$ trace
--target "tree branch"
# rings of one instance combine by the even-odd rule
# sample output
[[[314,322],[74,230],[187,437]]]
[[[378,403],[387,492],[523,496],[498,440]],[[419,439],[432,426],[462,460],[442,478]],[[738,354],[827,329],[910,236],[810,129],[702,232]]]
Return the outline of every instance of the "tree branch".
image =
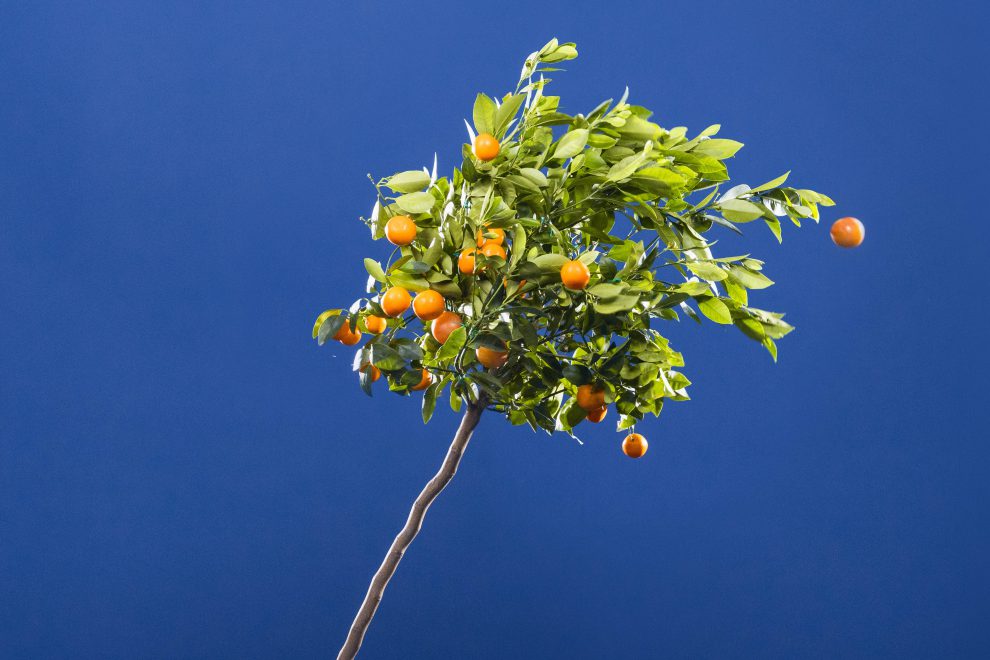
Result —
[[[370,586],[351,627],[346,640],[338,656],[338,660],[349,660],[355,657],[361,645],[367,630],[382,598],[383,593],[404,554],[420,530],[428,508],[451,480],[456,472],[464,452],[481,415],[488,403],[485,394],[480,392],[478,402],[468,404],[459,427],[438,472],[426,485],[414,502],[405,525],[394,540],[384,560],[372,579]]]

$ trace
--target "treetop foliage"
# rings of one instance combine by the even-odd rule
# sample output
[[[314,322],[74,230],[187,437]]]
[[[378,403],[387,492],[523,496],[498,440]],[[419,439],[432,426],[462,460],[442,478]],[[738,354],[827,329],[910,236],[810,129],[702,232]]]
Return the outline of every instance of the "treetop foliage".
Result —
[[[776,356],[776,341],[794,329],[779,314],[749,306],[750,292],[774,284],[763,272],[763,262],[748,255],[715,257],[713,233],[739,230],[739,225],[761,220],[780,242],[784,217],[799,226],[803,219],[819,220],[819,205],[832,206],[831,198],[811,190],[785,186],[787,173],[758,186],[730,185],[726,162],[744,145],[718,136],[719,124],[690,137],[686,127],[665,128],[651,120],[652,112],[623,98],[605,101],[586,113],[570,115],[561,110],[559,97],[547,94],[549,65],[577,58],[576,44],[552,41],[526,58],[516,90],[498,99],[477,95],[460,166],[449,176],[437,177],[437,169],[409,170],[373,182],[377,198],[366,222],[374,239],[382,239],[389,219],[408,215],[415,224],[415,238],[407,245],[396,247],[384,263],[366,257],[367,293],[346,309],[330,309],[319,316],[312,332],[319,344],[344,334],[369,338],[357,351],[353,365],[366,392],[372,393],[372,364],[380,370],[390,390],[407,396],[423,389],[423,419],[428,421],[445,390],[454,411],[483,392],[490,408],[505,414],[511,423],[570,433],[588,414],[575,400],[579,385],[604,389],[605,401],[618,412],[617,428],[631,428],[647,414],[659,415],[665,402],[688,399],[683,358],[661,333],[664,324],[684,317],[732,325]],[[431,332],[431,324],[410,313],[392,319],[381,309],[384,291],[400,287],[414,293],[435,290],[461,322],[441,344]],[[586,265],[590,279],[584,288],[568,288],[561,280],[561,267],[573,260]],[[498,156],[482,161],[472,150],[476,135],[488,134],[497,140]],[[508,352],[503,366],[488,370],[478,362],[477,348]],[[458,267],[464,253],[473,258],[473,273]],[[384,331],[376,332],[374,316],[388,320]],[[478,245],[498,241],[503,250],[484,250]]]

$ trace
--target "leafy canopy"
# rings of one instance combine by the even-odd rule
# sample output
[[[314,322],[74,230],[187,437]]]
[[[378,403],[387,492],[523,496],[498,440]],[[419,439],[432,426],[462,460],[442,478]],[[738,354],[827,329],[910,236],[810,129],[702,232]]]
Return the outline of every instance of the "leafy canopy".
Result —
[[[784,186],[787,173],[755,188],[740,184],[722,191],[729,178],[726,163],[743,145],[717,136],[719,125],[710,126],[690,139],[686,127],[664,128],[652,121],[649,109],[627,103],[628,91],[617,103],[607,100],[585,114],[568,115],[559,109],[559,97],[546,95],[548,65],[577,57],[576,45],[553,40],[527,58],[515,91],[497,100],[478,94],[468,132],[491,133],[501,144],[499,156],[485,163],[473,156],[471,143],[462,145],[463,162],[448,179],[425,169],[400,172],[374,183],[378,197],[367,223],[375,240],[383,237],[385,224],[393,215],[411,215],[418,229],[414,243],[394,250],[385,263],[364,259],[369,278],[366,295],[345,310],[328,310],[318,318],[313,335],[322,344],[346,324],[363,332],[367,315],[385,316],[379,305],[380,295],[394,285],[416,292],[432,289],[445,296],[447,308],[459,314],[464,322],[441,346],[413,314],[388,321],[387,329],[358,348],[353,368],[376,364],[392,391],[408,395],[427,369],[434,379],[423,395],[423,419],[428,421],[440,396],[448,386],[453,410],[484,392],[490,407],[505,414],[511,423],[569,432],[587,416],[573,399],[578,385],[601,387],[619,414],[618,429],[630,428],[648,413],[659,415],[666,400],[687,400],[683,358],[656,328],[681,316],[734,325],[776,357],[775,341],[793,330],[778,314],[749,306],[749,292],[774,284],[762,271],[763,262],[747,256],[714,257],[709,235],[716,226],[739,233],[737,225],[760,220],[781,240],[781,218],[819,220],[818,206],[834,204],[825,194]],[[476,274],[462,275],[457,266],[461,250],[475,248],[478,231],[504,229],[507,257],[476,255]],[[592,279],[586,289],[574,292],[561,285],[560,269],[571,258],[589,267]],[[474,355],[479,346],[503,349],[508,345],[508,363],[492,372],[483,368]],[[360,372],[360,385],[371,394],[369,370]]]

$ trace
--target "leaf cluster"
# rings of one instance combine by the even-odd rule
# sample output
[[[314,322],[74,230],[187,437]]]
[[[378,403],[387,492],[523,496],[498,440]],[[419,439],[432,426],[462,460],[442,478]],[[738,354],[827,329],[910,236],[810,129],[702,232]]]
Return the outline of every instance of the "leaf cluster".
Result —
[[[383,316],[379,297],[388,287],[439,291],[464,322],[442,346],[413,314],[394,320],[357,350],[355,370],[371,362],[382,370],[390,390],[407,395],[427,369],[434,378],[423,397],[423,418],[428,421],[442,395],[455,410],[481,392],[511,423],[570,433],[587,415],[574,401],[575,388],[586,383],[605,389],[606,401],[618,411],[618,429],[630,428],[647,414],[659,415],[665,402],[688,399],[684,360],[657,328],[683,317],[734,326],[777,357],[776,341],[793,330],[780,314],[750,306],[750,293],[774,284],[763,272],[763,262],[748,255],[715,257],[715,229],[740,232],[740,225],[762,221],[780,242],[784,219],[800,227],[802,219],[819,219],[819,207],[834,204],[825,194],[787,186],[787,173],[758,186],[729,185],[728,164],[743,144],[720,136],[718,124],[690,137],[687,127],[663,128],[648,109],[628,102],[628,89],[618,101],[608,99],[586,113],[566,114],[558,98],[548,93],[550,66],[577,57],[575,44],[552,41],[526,59],[516,90],[499,98],[477,95],[468,134],[491,133],[500,143],[500,155],[485,163],[474,157],[471,143],[463,144],[461,165],[448,177],[438,177],[436,168],[404,171],[374,182],[377,199],[366,223],[374,239],[381,239],[389,217],[410,215],[418,226],[414,243],[394,250],[386,262],[364,259],[369,276],[366,294],[345,310],[327,310],[313,333],[322,344],[345,323],[360,330],[367,315]],[[456,267],[459,254],[495,228],[505,230],[507,257],[477,255],[476,273],[464,276]],[[586,289],[574,291],[561,284],[560,267],[572,258],[587,264],[592,277]],[[508,348],[508,363],[493,372],[482,368],[474,354],[479,346]],[[368,376],[362,372],[361,385],[371,392]]]

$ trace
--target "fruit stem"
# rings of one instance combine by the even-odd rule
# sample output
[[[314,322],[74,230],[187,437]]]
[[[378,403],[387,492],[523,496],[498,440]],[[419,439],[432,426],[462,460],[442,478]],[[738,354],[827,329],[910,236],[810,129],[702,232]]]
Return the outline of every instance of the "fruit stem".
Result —
[[[456,472],[464,452],[488,402],[486,395],[482,392],[475,403],[468,403],[461,422],[440,468],[433,478],[429,481],[414,502],[405,525],[396,537],[372,580],[367,593],[351,626],[346,640],[338,655],[338,660],[349,660],[355,657],[361,645],[367,630],[382,598],[383,593],[404,554],[420,530],[428,508],[451,480]]]

